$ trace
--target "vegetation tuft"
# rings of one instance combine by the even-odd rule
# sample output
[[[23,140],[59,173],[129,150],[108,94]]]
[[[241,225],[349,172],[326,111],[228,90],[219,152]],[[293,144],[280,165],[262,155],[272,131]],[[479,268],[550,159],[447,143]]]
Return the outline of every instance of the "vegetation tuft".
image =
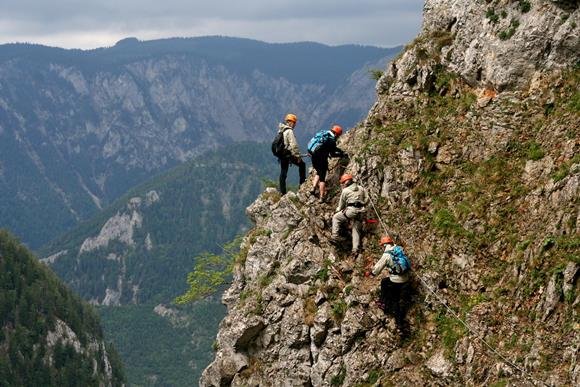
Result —
[[[515,19],[510,20],[510,24],[506,30],[503,30],[498,33],[498,37],[502,40],[507,40],[511,38],[515,33],[520,24],[519,20]]]
[[[238,237],[224,246],[222,255],[207,253],[202,254],[195,259],[195,265],[193,271],[188,274],[187,281],[189,288],[185,293],[175,298],[174,302],[179,305],[191,303],[207,297],[213,294],[230,280],[234,263],[240,264],[244,262],[249,248],[240,249],[241,237]]]

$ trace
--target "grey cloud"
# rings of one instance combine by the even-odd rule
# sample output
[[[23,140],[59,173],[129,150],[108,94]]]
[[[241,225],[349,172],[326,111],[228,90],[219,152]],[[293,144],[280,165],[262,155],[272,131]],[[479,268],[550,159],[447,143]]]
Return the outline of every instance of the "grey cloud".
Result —
[[[383,14],[406,11],[416,11],[421,8],[423,0],[315,0],[292,0],[278,1],[256,0],[235,1],[231,0],[210,0],[202,1],[180,0],[102,0],[98,1],[58,0],[45,1],[31,0],[5,1],[1,0],[2,17],[41,20],[65,20],[79,15],[92,16],[98,19],[105,17],[117,17],[140,18],[157,17],[162,14],[172,14],[181,16],[230,18],[257,19],[265,17],[279,19],[311,16],[329,18],[341,15],[357,16]]]
[[[97,34],[114,36],[133,35],[146,38],[211,34],[242,36],[270,41],[269,36],[275,36],[277,41],[293,41],[304,40],[305,35],[312,36],[311,40],[332,44],[353,43],[388,45],[403,43],[416,34],[420,18],[423,0],[283,0],[249,0],[243,1],[221,0],[194,1],[190,0],[102,0],[98,1],[54,0],[50,1],[28,0],[9,1],[0,0],[0,36],[10,42],[22,35],[32,40],[36,36],[46,36],[85,33],[93,31]],[[383,35],[383,39],[370,37],[374,35]],[[333,31],[338,31],[338,36],[333,37]],[[289,25],[294,27],[284,31]],[[265,26],[273,30],[267,31]]]

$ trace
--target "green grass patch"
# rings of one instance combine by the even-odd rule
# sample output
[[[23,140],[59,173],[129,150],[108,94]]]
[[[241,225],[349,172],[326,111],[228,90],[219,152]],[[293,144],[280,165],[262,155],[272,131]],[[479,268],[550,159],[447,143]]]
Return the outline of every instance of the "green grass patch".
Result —
[[[344,288],[344,292],[345,296],[347,296],[351,294],[353,289],[354,289],[352,285],[349,285]]]
[[[447,355],[450,356],[452,355],[455,347],[455,344],[465,335],[466,331],[465,327],[456,319],[452,316],[448,316],[445,311],[441,310],[438,314],[436,318],[436,322],[439,335],[442,337],[443,344]]]
[[[264,192],[262,195],[262,199],[272,201],[270,202],[276,203],[280,200],[282,196],[280,192],[278,191],[271,191],[269,192]]]
[[[342,386],[346,377],[346,369],[344,365],[345,364],[341,364],[341,367],[338,374],[337,374],[332,377],[330,382],[331,386]]]
[[[266,287],[272,283],[275,276],[273,273],[269,273],[269,274],[262,275],[259,279],[258,283],[261,289]]]
[[[545,152],[542,148],[541,145],[534,141],[532,141],[528,144],[527,151],[527,159],[536,161],[541,159],[545,156]]]
[[[367,381],[370,385],[374,385],[381,377],[382,375],[382,371],[380,370],[374,369],[369,372],[369,377],[368,375]]]
[[[552,179],[556,182],[562,180],[570,174],[572,165],[580,163],[580,154],[576,154],[572,159],[567,162],[566,162],[559,166],[557,170],[551,175]]]
[[[383,76],[384,72],[383,70],[379,69],[371,69],[368,71],[369,73],[370,78],[376,81],[377,81]]]
[[[296,226],[289,225],[284,232],[281,237],[282,240],[284,240],[288,238],[288,237],[296,227]]]
[[[496,13],[494,8],[488,8],[485,16],[492,24],[497,24],[499,20],[499,15],[497,14]]]
[[[518,7],[522,13],[526,13],[530,11],[532,7],[530,2],[527,0],[520,0],[518,6]]]
[[[258,237],[263,236],[268,236],[268,237],[272,234],[272,230],[270,230],[262,228],[255,228],[249,232],[248,235],[248,239],[250,244],[254,244],[257,240]]]
[[[490,384],[490,387],[506,387],[508,384],[509,380],[507,379],[501,379],[495,382]]]
[[[329,279],[330,275],[330,271],[329,267],[324,267],[317,271],[317,272],[314,277],[317,281],[318,279],[320,280],[324,282],[325,282]]]
[[[568,106],[572,111],[577,113],[580,112],[580,92],[575,92],[570,99],[568,103]]]
[[[515,33],[520,24],[519,20],[515,19],[511,19],[509,27],[505,30],[501,31],[497,34],[501,41],[502,40],[507,40],[511,38]]]
[[[443,208],[436,211],[433,217],[432,221],[432,225],[441,232],[444,236],[448,237],[452,236],[465,237],[470,239],[474,237],[473,233],[463,228],[463,227],[457,220],[455,216],[452,211],[446,208]]]
[[[343,319],[348,308],[347,304],[343,299],[339,298],[332,302],[331,307],[332,315],[335,320],[339,322]]]

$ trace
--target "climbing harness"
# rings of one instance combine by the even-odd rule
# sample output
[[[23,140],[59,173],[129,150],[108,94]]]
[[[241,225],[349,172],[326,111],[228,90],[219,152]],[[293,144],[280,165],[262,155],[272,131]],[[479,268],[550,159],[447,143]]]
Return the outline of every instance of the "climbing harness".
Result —
[[[422,277],[420,274],[415,272],[415,274],[422,284],[451,314],[454,317],[466,328],[472,337],[474,337],[485,345],[489,350],[503,361],[509,366],[518,371],[525,377],[531,381],[545,386],[549,386],[549,384],[543,381],[537,379],[525,370],[508,359],[489,344],[486,340],[481,337],[473,330],[469,324],[462,320],[458,314],[452,309],[448,305],[443,298],[436,294]],[[367,190],[369,200],[383,229],[386,234],[389,234],[388,230],[379,213],[373,201],[369,191]]]

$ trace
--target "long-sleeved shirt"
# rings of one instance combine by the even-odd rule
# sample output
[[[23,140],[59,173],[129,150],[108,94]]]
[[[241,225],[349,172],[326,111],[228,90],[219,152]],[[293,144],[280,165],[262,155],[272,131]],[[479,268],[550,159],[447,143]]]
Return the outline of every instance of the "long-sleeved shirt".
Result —
[[[338,207],[336,207],[336,211],[341,211],[347,207],[351,206],[356,208],[358,212],[362,212],[366,211],[364,207],[368,204],[368,199],[367,192],[364,188],[359,185],[355,183],[352,183],[343,189],[338,202]]]
[[[296,138],[293,131],[293,127],[283,123],[279,123],[279,132],[283,131],[284,141],[287,150],[290,151],[291,155],[298,158],[300,157],[300,152]]]
[[[389,270],[389,278],[391,282],[396,283],[406,283],[409,279],[409,271],[401,274],[395,274],[394,271],[395,268],[391,251],[394,249],[395,245],[387,244],[384,251],[382,256],[379,260],[374,266],[372,270],[373,275],[378,275],[386,266]]]

